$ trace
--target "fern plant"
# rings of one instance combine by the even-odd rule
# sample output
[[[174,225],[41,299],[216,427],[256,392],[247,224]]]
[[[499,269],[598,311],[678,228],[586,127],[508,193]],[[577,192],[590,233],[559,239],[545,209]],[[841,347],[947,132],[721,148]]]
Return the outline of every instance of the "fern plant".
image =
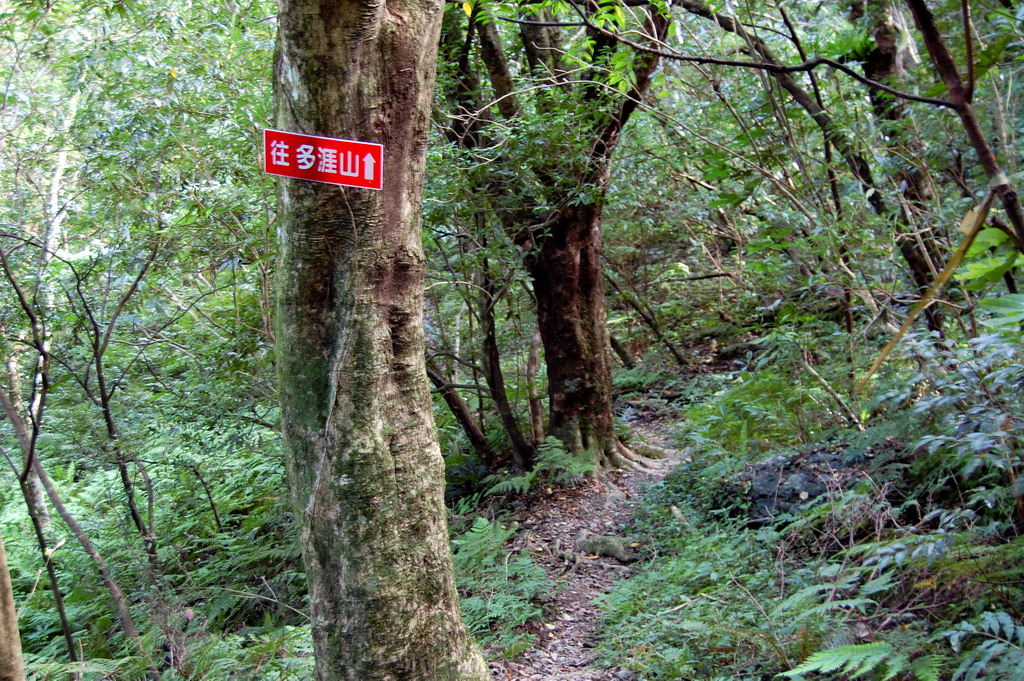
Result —
[[[529,647],[532,637],[521,629],[524,624],[541,616],[540,602],[555,586],[546,576],[543,570],[526,555],[516,555],[506,550],[504,545],[516,531],[478,516],[469,530],[453,539],[454,559],[464,618],[471,631],[482,643],[496,646],[504,655],[513,656]]]
[[[940,634],[947,638],[955,653],[962,653],[961,661],[953,676],[954,681],[996,680],[1019,681],[1024,679],[1024,627],[1005,612],[984,612],[975,620],[961,622],[951,629]],[[979,644],[965,649],[965,644],[980,640]]]
[[[807,673],[817,673],[829,676],[840,676],[848,678],[870,678],[879,681],[889,681],[899,676],[910,674],[920,681],[939,681],[940,659],[935,656],[924,656],[912,661],[887,641],[850,645],[824,650],[814,654],[796,668],[778,675],[801,681]]]
[[[130,664],[135,660],[129,657],[117,659],[97,659],[65,663],[50,660],[38,659],[32,655],[26,655],[27,669],[34,679],[41,681],[78,678],[84,681],[97,681],[105,679],[127,678],[121,675]]]
[[[509,476],[498,474],[488,476],[483,482],[488,486],[486,496],[501,494],[526,494],[537,481],[559,486],[579,484],[586,475],[595,471],[596,467],[587,455],[573,455],[558,438],[548,437],[538,450],[534,468],[521,475]]]

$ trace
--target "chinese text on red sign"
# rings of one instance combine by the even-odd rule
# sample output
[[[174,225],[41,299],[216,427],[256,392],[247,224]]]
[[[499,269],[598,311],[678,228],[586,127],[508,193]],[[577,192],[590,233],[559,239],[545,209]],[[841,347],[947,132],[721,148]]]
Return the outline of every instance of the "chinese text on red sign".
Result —
[[[264,133],[264,147],[265,169],[267,173],[287,177],[348,186],[381,190],[383,185],[383,147],[379,144],[308,135],[267,129]]]

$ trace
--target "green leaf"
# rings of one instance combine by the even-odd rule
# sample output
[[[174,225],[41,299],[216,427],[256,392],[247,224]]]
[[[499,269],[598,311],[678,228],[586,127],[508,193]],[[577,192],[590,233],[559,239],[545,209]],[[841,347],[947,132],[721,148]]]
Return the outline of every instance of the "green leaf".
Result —
[[[984,299],[979,301],[979,305],[984,308],[998,314],[1005,314],[1024,313],[1024,294],[1009,294],[993,299]]]
[[[971,247],[964,256],[970,258],[981,254],[991,248],[996,247],[1007,242],[1009,238],[1006,232],[993,228],[986,228],[979,233]]]
[[[1024,323],[1024,294],[1010,294],[994,299],[984,299],[978,302],[980,306],[994,313],[993,317],[981,321],[982,324],[991,328],[1006,328]]]
[[[1014,252],[1006,256],[995,256],[982,259],[968,264],[956,274],[956,278],[962,281],[968,281],[981,279],[985,282],[991,283],[999,280],[1017,261],[1018,253]]]

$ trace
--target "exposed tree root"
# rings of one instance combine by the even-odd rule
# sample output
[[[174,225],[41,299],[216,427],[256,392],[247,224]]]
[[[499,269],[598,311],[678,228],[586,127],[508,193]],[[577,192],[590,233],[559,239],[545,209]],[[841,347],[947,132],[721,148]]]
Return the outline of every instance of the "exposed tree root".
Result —
[[[613,441],[605,450],[602,459],[602,469],[623,469],[646,473],[655,473],[661,470],[664,464],[652,458],[647,457],[632,450],[616,437]]]
[[[614,433],[602,433],[584,432],[578,426],[568,429],[563,428],[560,432],[553,432],[552,436],[558,437],[572,451],[580,455],[589,450],[598,469],[596,475],[600,476],[603,471],[616,470],[629,470],[647,474],[658,473],[664,470],[667,461],[678,459],[673,453],[648,444],[643,444],[636,448],[627,447]]]

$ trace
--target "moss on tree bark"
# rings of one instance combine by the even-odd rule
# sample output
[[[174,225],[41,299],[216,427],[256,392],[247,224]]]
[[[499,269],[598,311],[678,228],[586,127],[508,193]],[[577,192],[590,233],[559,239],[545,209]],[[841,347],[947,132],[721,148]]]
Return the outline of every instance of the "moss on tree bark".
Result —
[[[281,181],[276,336],[282,420],[292,499],[298,517],[310,589],[317,679],[321,681],[477,680],[490,678],[487,666],[465,628],[459,612],[443,503],[443,466],[433,426],[423,353],[422,296],[424,261],[420,241],[421,190],[442,1],[436,0],[381,2],[346,0],[282,0],[275,77],[276,126],[285,130],[383,143],[383,192],[288,180]]]

